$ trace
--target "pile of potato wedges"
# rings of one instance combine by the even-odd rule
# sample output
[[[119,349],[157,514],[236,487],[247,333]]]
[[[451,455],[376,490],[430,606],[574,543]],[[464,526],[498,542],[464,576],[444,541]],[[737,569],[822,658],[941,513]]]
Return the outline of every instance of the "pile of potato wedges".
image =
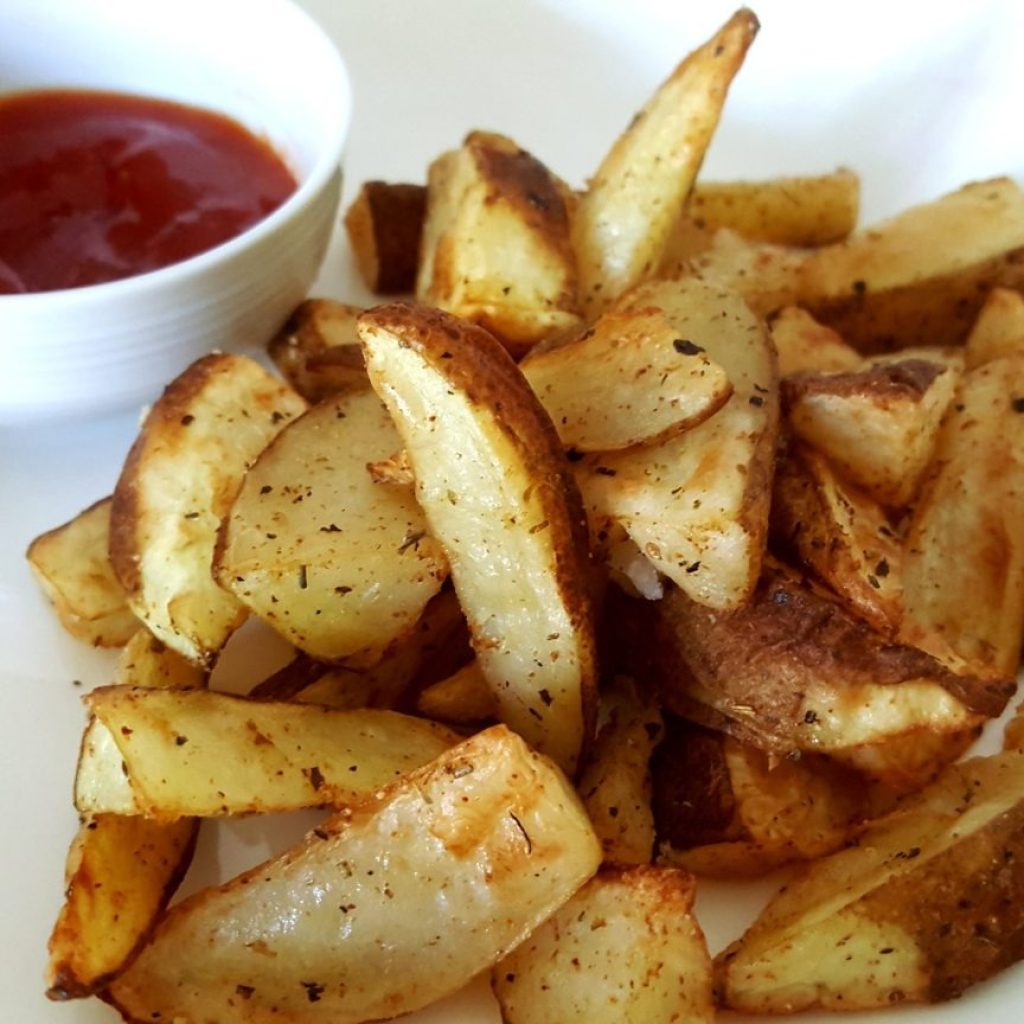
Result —
[[[58,1000],[99,994],[131,1022],[357,1024],[417,1011],[486,972],[509,1024],[712,1021],[717,1007],[768,1014],[950,999],[1024,956],[1024,720],[1011,720],[1003,753],[961,760],[985,726],[1002,717],[1015,691],[1024,623],[1024,193],[1007,177],[973,184],[865,229],[857,227],[859,180],[849,169],[798,179],[720,183],[697,180],[731,83],[758,31],[755,15],[742,9],[674,70],[578,191],[507,137],[478,130],[429,166],[424,184],[367,182],[344,219],[360,272],[375,292],[404,297],[364,311],[327,299],[306,300],[272,339],[266,361],[213,353],[184,370],[150,409],[110,496],[32,543],[27,557],[66,629],[87,643],[122,648],[116,679],[86,695],[87,720],[73,795],[82,822],[68,857],[65,901],[51,937],[48,994]],[[170,906],[205,818],[313,808],[330,812],[295,848]],[[712,960],[692,907],[700,877],[746,878],[802,864],[745,935]],[[237,696],[217,691],[217,658],[249,616],[293,647],[293,660]]]

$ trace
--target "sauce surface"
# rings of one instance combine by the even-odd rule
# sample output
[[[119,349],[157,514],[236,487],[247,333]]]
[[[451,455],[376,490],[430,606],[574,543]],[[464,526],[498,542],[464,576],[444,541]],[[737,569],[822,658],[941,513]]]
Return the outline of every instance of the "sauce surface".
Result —
[[[50,291],[116,280],[164,267],[198,254],[236,236],[277,208],[296,188],[295,178],[272,148],[228,117],[198,108],[130,95],[83,91],[37,91],[0,97],[0,294]]]

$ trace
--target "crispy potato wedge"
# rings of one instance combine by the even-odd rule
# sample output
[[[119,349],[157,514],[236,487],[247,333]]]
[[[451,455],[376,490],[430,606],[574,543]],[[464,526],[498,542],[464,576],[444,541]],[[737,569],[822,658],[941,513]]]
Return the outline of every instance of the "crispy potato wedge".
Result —
[[[607,309],[622,293],[657,270],[674,227],[683,213],[689,193],[719,119],[728,89],[758,31],[758,22],[751,10],[743,9],[735,13],[712,38],[685,58],[613,145],[590,182],[573,217],[572,236],[579,272],[580,296],[589,319]]]
[[[654,823],[651,807],[650,757],[662,735],[662,721],[660,713],[650,698],[642,697],[631,682],[618,679],[616,687],[601,697],[606,719],[599,732],[581,773],[577,788],[603,849],[605,861],[622,865],[651,863],[654,844]]]
[[[417,272],[419,247],[427,208],[427,190],[424,186],[409,184],[393,184],[380,181],[369,181],[364,183],[344,217],[344,223],[359,271],[366,286],[376,294],[393,294],[414,291]]]
[[[684,259],[665,258],[658,275],[667,278],[696,276],[714,285],[739,293],[754,312],[764,317],[784,307],[799,304],[801,274],[808,250],[749,241],[731,230],[723,228],[714,231],[707,242],[696,252]]]
[[[898,632],[902,619],[902,545],[879,504],[842,481],[821,454],[804,445],[792,444],[776,467],[770,524],[773,542],[778,549],[791,555],[824,582],[851,612],[882,633],[891,636]]]
[[[110,559],[113,571],[126,591],[130,607],[156,637],[189,659],[208,665],[246,614],[242,605],[213,581],[211,567],[218,528],[248,467],[285,424],[305,411],[305,401],[252,360],[240,355],[214,354],[196,361],[171,384],[150,411],[126,461],[114,492],[110,525]]]
[[[855,229],[858,217],[860,197],[860,180],[856,172],[841,168],[826,175],[783,177],[758,181],[698,182],[692,191],[684,219],[699,227],[728,228],[752,241],[799,247],[813,247],[841,241]]]
[[[976,671],[1016,676],[1024,630],[1024,358],[1023,354],[994,360],[965,375],[955,401],[942,426],[933,461],[909,525],[904,560],[905,638],[927,648],[929,635],[935,634]]]
[[[190,865],[198,823],[189,819],[166,823],[106,814],[89,814],[83,820],[67,857],[65,899],[48,943],[47,996],[59,1000],[84,997],[100,990],[127,964],[140,947]],[[119,658],[116,680],[121,685],[167,688],[197,688],[206,684],[205,672],[155,639],[146,629],[139,629],[126,645]],[[99,726],[92,720],[82,741],[85,747]]]
[[[806,754],[798,759],[778,758],[728,736],[669,715],[664,738],[652,760],[653,808],[659,844],[658,861],[692,870],[695,874],[721,878],[749,877],[763,874],[789,862],[817,858],[841,848],[851,839],[857,826],[894,798],[869,786],[861,775],[820,755]]]
[[[716,958],[717,991],[722,1006],[751,1013],[787,1013],[817,1007],[847,1011],[880,1008],[898,1002],[935,1002],[952,998],[1020,958],[1024,912],[1020,891],[1024,883],[1024,757],[1013,752],[951,766],[932,786],[862,832],[856,845],[812,865],[769,904],[746,934]]]
[[[721,410],[699,426],[664,443],[622,452],[588,456],[574,466],[592,524],[611,518],[621,523],[653,565],[699,602],[718,608],[737,607],[747,600],[757,581],[767,528],[773,460],[778,427],[777,382],[773,349],[763,326],[738,296],[695,279],[643,284],[623,300],[622,310],[661,308],[681,340],[703,350],[726,370],[735,392]]]
[[[870,353],[920,345],[953,346],[964,342],[989,291],[995,286],[1022,287],[1024,279],[1024,194],[1010,178],[999,178],[970,184],[937,200],[908,209],[886,221],[854,233],[843,242],[817,250],[809,256],[801,273],[801,302],[819,320],[835,329],[857,350]]]
[[[492,987],[498,999],[504,1024],[566,1024],[569,1020],[601,1024],[710,1024],[714,1019],[711,966],[703,934],[693,913],[694,887],[692,876],[677,869],[647,866],[626,868],[606,867],[492,971]]]
[[[656,308],[625,313],[610,312],[601,317],[579,341],[522,361],[520,368],[553,421],[564,445],[579,452],[612,451],[668,439],[706,420],[722,406],[732,394],[732,386],[723,368],[692,342],[679,338],[670,320]]]
[[[488,333],[440,311],[398,304],[369,311],[359,322],[371,379],[395,420],[415,472],[417,497],[432,531],[446,550],[455,587],[468,621],[478,661],[498,701],[501,719],[571,772],[593,730],[595,683],[593,616],[588,589],[589,564],[584,516],[554,428],[511,358]]]
[[[820,373],[837,373],[855,371],[863,366],[863,358],[854,349],[847,345],[835,331],[818,322],[806,311],[794,306],[787,306],[779,311],[770,324],[771,337],[777,351],[780,378],[803,372]]]
[[[889,642],[849,613],[832,597],[776,562],[767,564],[749,605],[723,613],[698,604],[673,587],[659,603],[642,605],[631,617],[627,609],[619,609],[613,621],[631,646],[624,651],[625,668],[655,685],[668,709],[779,756],[800,752],[830,754],[896,788],[907,789],[926,781],[942,763],[942,743],[956,756],[955,739],[989,717],[999,716],[1015,687],[1011,680],[955,674],[933,657],[913,647]],[[888,752],[898,761],[889,765],[876,743],[911,738]],[[921,741],[935,739],[937,752]]]
[[[428,176],[428,199],[416,286],[416,299],[485,326],[503,341],[514,354],[521,355],[543,337],[579,323],[576,293],[576,270],[569,238],[569,201],[563,185],[543,164],[509,139],[492,133],[475,132],[469,135],[461,149],[444,154],[431,165]]]
[[[954,395],[963,364],[961,352],[924,351],[900,353],[898,357],[876,361],[860,370],[830,374],[796,374],[783,381],[782,395],[792,433],[826,455],[848,479],[880,503],[895,508],[906,506],[913,498],[933,452],[942,418]]]
[[[965,360],[968,369],[974,369],[997,358],[1024,353],[1024,297],[1020,292],[1002,288],[994,288],[985,300],[965,344]]]
[[[214,572],[217,582],[297,648],[326,662],[358,655],[371,662],[413,625],[447,578],[447,564],[441,545],[432,537],[411,489],[376,485],[366,466],[393,453],[402,443],[385,406],[370,389],[328,398],[289,425],[264,451],[249,470],[222,525],[214,558]]]
[[[81,760],[89,765],[90,788],[76,784],[75,803],[80,811],[141,814],[153,818],[226,815],[348,804],[434,759],[456,742],[452,732],[431,722],[381,710],[344,711],[311,705],[259,701],[208,691],[166,691],[119,686],[98,688],[85,698],[90,711],[114,743],[82,748]],[[121,803],[119,786],[109,807],[102,780],[120,774],[127,778],[132,800],[130,808]]]
[[[110,814],[90,815],[75,836],[67,856],[65,901],[50,938],[46,981],[48,998],[60,1001],[89,996],[101,990],[128,964],[143,944],[183,877],[191,861],[198,827],[191,818],[168,823]]]
[[[498,703],[478,662],[474,659],[449,676],[424,689],[417,698],[417,711],[431,719],[461,725],[472,724],[498,718]]]
[[[31,569],[65,629],[74,637],[98,647],[123,647],[141,624],[129,607],[124,590],[111,569],[108,555],[111,497],[95,503],[68,522],[41,535],[32,541],[26,554]]]
[[[294,390],[312,404],[342,392],[369,387],[356,329],[360,308],[325,299],[307,299],[300,304],[268,345],[268,352],[275,365]]]
[[[499,726],[468,740],[419,771],[322,824],[299,847],[219,888],[203,891],[174,907],[133,966],[110,987],[110,998],[129,1019],[148,1020],[157,1011],[166,1019],[215,1020],[220,1024],[354,1024],[413,1011],[457,989],[504,956],[569,899],[598,868],[601,851],[576,796],[561,774],[508,730]],[[281,928],[282,910],[291,924]]]
[[[294,701],[351,710],[363,707],[406,710],[414,693],[450,675],[472,658],[467,625],[454,591],[448,588],[430,600],[415,627],[389,647],[377,663],[370,666],[339,666],[326,664],[301,654],[253,688],[249,695],[256,699]]]

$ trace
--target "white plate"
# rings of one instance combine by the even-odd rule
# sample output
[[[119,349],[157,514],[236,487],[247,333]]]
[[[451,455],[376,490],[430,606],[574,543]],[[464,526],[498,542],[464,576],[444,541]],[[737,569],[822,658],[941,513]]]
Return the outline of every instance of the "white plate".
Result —
[[[866,215],[874,218],[979,177],[1024,171],[1019,113],[1024,94],[1024,67],[1017,50],[1024,33],[1024,5],[1008,0],[963,4],[875,2],[802,4],[768,0],[757,7],[764,28],[731,96],[704,174],[718,178],[823,171],[844,163],[862,172]],[[363,179],[422,180],[427,161],[477,126],[509,133],[572,182],[581,182],[635,110],[680,57],[730,12],[730,3],[638,0],[524,0],[499,5],[468,0],[304,0],[345,52],[353,80],[356,107],[346,170],[349,195]],[[76,822],[69,795],[82,718],[78,698],[87,687],[108,681],[112,658],[64,637],[36,589],[21,556],[29,540],[110,490],[135,429],[133,416],[79,425],[0,430],[0,646],[5,652],[0,677],[0,871],[4,892],[0,931],[0,1020],[22,1023],[108,1024],[117,1017],[97,1002],[51,1005],[41,994],[46,937],[60,902],[64,854]],[[252,819],[207,830],[190,884],[235,872],[260,859],[297,826]],[[907,1024],[957,1024],[979,1017],[991,1024],[1017,1024],[1024,992],[1024,968],[1018,967],[947,1006],[896,1011]],[[717,949],[754,914],[766,890],[762,885],[703,888],[699,909],[712,946]],[[421,1016],[416,1020],[495,1022],[498,1014],[482,986]],[[337,238],[319,283],[319,292],[359,302],[369,299],[355,283],[347,254]],[[229,673],[242,686],[248,664],[268,665],[244,641],[234,644]]]

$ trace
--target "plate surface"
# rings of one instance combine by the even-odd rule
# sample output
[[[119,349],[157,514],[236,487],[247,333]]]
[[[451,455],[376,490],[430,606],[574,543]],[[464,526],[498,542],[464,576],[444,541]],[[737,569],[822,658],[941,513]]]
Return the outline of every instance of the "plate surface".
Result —
[[[881,216],[979,177],[1024,173],[1019,111],[1024,94],[1024,65],[1016,51],[1024,26],[1024,6],[1009,0],[954,5],[914,3],[805,4],[769,0],[756,6],[764,28],[735,86],[703,174],[720,178],[825,171],[843,163],[863,175],[865,220]],[[423,180],[427,163],[473,128],[491,128],[511,135],[571,182],[580,184],[660,79],[731,11],[731,4],[611,0],[525,0],[503,5],[456,0],[411,4],[403,0],[304,0],[304,6],[330,30],[346,57],[353,80],[356,108],[346,168],[347,201],[362,179]],[[83,718],[78,697],[90,687],[108,681],[113,658],[64,637],[30,577],[22,554],[30,539],[110,491],[135,431],[137,416],[0,430],[0,648],[0,808],[4,912],[0,917],[0,1018],[25,1024],[110,1024],[117,1016],[97,1002],[52,1005],[41,994],[46,939],[59,904],[64,855],[76,823],[69,796]],[[254,864],[298,834],[310,819],[252,819],[207,829],[188,885],[190,889]],[[1019,966],[952,1005],[898,1010],[888,1016],[912,1024],[957,1024],[979,1017],[991,1024],[1017,1024],[1024,995],[1024,967]],[[769,888],[760,884],[703,887],[698,907],[713,950],[738,933],[758,909]],[[225,687],[242,688],[281,651],[252,629],[234,641],[221,676]],[[497,1010],[481,985],[409,1021],[496,1023]],[[338,233],[315,292],[367,303]],[[851,1023],[881,1018],[863,1013],[843,1018]],[[824,1015],[806,1015],[806,1024],[822,1024]]]

